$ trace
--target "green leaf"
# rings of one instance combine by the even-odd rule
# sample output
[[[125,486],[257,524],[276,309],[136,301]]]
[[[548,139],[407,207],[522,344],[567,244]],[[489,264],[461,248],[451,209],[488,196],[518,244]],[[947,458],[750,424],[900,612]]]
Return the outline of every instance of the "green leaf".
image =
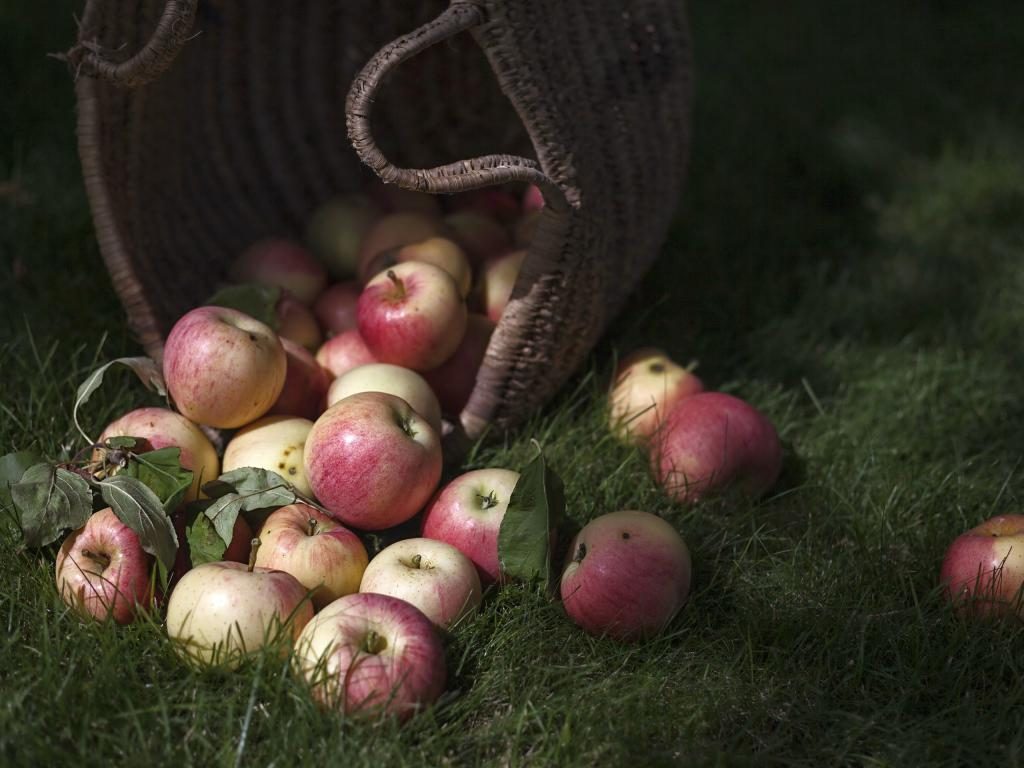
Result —
[[[240,513],[246,512],[250,513],[279,508],[296,502],[298,497],[293,487],[281,476],[271,471],[259,468],[243,467],[224,474],[219,478],[203,486],[204,492],[217,500],[205,509],[205,515],[214,522],[217,532],[226,543],[231,541],[235,520]]]
[[[120,520],[135,532],[144,550],[157,557],[169,572],[173,568],[178,542],[173,523],[156,494],[137,478],[120,474],[105,479],[99,483],[101,495]]]
[[[21,451],[10,453],[0,457],[0,506],[9,507],[13,504],[10,492],[10,486],[20,481],[27,470],[34,465],[43,462],[43,458],[31,451]]]
[[[52,543],[66,530],[82,527],[92,513],[92,494],[88,482],[82,477],[72,472],[42,462],[26,470],[19,482],[10,486],[12,501],[19,514],[21,528],[26,546],[39,547]]]
[[[85,433],[80,424],[78,417],[79,410],[102,384],[104,376],[108,369],[116,365],[130,368],[135,373],[146,388],[155,392],[162,397],[166,397],[166,388],[160,367],[151,359],[147,357],[127,357],[114,360],[93,371],[78,388],[73,409],[73,419],[76,427],[89,443],[95,442]]]
[[[178,507],[192,483],[193,472],[182,467],[180,461],[180,447],[170,446],[159,450],[130,455],[127,468],[118,474],[138,479],[151,490],[160,500],[165,511],[168,515]]]
[[[524,468],[513,491],[499,530],[498,549],[500,568],[506,576],[529,581],[539,577],[546,586],[551,577],[552,535],[560,523],[565,511],[564,485],[557,474],[547,466],[542,451]]]
[[[138,438],[127,436],[116,436],[105,439],[105,445],[111,449],[129,449],[135,447],[138,441]]]
[[[218,532],[212,520],[205,515],[204,507],[209,506],[209,500],[203,500],[202,505],[190,511],[189,521],[186,527],[186,536],[188,541],[192,565],[193,567],[210,562],[216,562],[222,560],[230,541],[224,541]]]
[[[222,306],[238,310],[247,314],[277,331],[279,325],[276,309],[281,293],[281,287],[264,285],[256,283],[246,283],[227,286],[218,291],[206,301],[206,305]]]

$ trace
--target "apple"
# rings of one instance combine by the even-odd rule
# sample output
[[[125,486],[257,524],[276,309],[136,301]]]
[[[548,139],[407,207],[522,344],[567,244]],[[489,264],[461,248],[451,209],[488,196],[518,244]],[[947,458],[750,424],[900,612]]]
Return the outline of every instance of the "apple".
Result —
[[[993,517],[957,537],[947,549],[940,571],[940,580],[944,587],[944,595],[962,614],[983,617],[1024,615],[1021,605],[1021,588],[1024,583],[1024,515],[1012,514]]]
[[[522,212],[525,214],[540,210],[546,205],[543,196],[540,190],[536,185],[531,184],[527,188],[522,199]]]
[[[377,363],[356,367],[338,377],[331,383],[327,398],[328,407],[353,394],[371,391],[383,392],[394,395],[404,400],[422,417],[426,420],[437,433],[441,435],[441,410],[436,396],[424,377],[408,368],[384,363]]]
[[[527,250],[518,250],[505,253],[487,261],[484,265],[481,277],[481,290],[486,314],[494,323],[498,323],[510,299],[521,268],[527,254]]]
[[[508,224],[515,220],[520,214],[520,204],[516,197],[509,192],[500,188],[490,187],[470,191],[452,197],[450,207],[454,211],[472,210],[493,218],[504,224]]]
[[[467,472],[450,481],[434,498],[424,513],[421,530],[424,537],[448,543],[466,555],[476,566],[482,582],[489,583],[501,580],[497,541],[499,530],[512,493],[519,478],[519,473],[508,469],[488,468]]]
[[[686,544],[675,528],[658,516],[643,511],[618,511],[600,516],[585,525],[573,540],[569,549],[570,559],[561,576],[560,591],[564,608],[571,619],[590,634],[611,637],[621,641],[633,641],[648,638],[660,632],[685,604],[691,585],[691,558]]]
[[[617,438],[629,444],[636,444],[650,440],[671,408],[678,400],[703,391],[703,383],[695,374],[671,360],[663,351],[653,348],[641,348],[623,358],[616,368],[610,395],[609,426]]]
[[[452,237],[466,252],[474,263],[478,264],[509,249],[512,244],[508,231],[494,218],[479,211],[464,210],[449,214],[443,219],[444,225],[453,233]]]
[[[441,206],[439,200],[435,195],[409,190],[394,184],[388,184],[378,179],[372,182],[369,189],[370,198],[383,210],[389,213],[406,212],[422,214],[437,217],[441,215]]]
[[[452,276],[458,286],[460,295],[464,298],[469,294],[472,281],[472,273],[469,260],[462,248],[449,239],[441,237],[433,237],[428,239],[379,253],[366,262],[361,273],[361,279],[365,283],[381,272],[397,264],[412,261],[428,263],[440,268]]]
[[[244,467],[254,467],[273,471],[292,484],[298,492],[309,497],[313,491],[305,475],[304,462],[304,447],[314,422],[304,418],[284,416],[267,416],[249,424],[234,435],[226,447],[223,459],[223,471],[227,472]]]
[[[424,614],[408,602],[384,594],[356,593],[341,598],[328,605],[308,624],[296,641],[292,667],[310,687],[314,698],[322,707],[339,710],[350,716],[394,716],[401,722],[438,699],[446,685],[446,665],[443,647],[434,626]]]
[[[423,376],[436,395],[443,413],[453,415],[459,414],[468,402],[476,384],[477,374],[485,357],[489,342],[495,328],[495,323],[484,315],[469,313],[467,317],[467,324],[463,339],[451,357],[434,369],[424,372]]]
[[[355,195],[335,198],[324,203],[314,211],[307,224],[306,239],[313,252],[336,278],[350,278],[356,275],[359,262],[359,246],[366,234],[380,214],[374,205],[365,197]]]
[[[121,625],[131,623],[140,611],[148,609],[152,601],[153,585],[151,576],[153,560],[143,549],[136,534],[108,507],[90,515],[84,526],[70,533],[63,542],[57,555],[55,569],[57,589],[63,601],[81,616],[103,621],[110,618]]]
[[[438,366],[454,353],[465,333],[467,310],[454,279],[442,269],[426,263],[408,262],[397,265],[372,279],[365,287],[358,303],[358,321],[359,331],[368,348],[378,361],[424,371]]]
[[[358,591],[389,595],[406,601],[417,607],[435,624],[444,629],[448,629],[478,608],[481,600],[481,583],[474,564],[456,548],[444,542],[426,538],[412,538],[395,542],[378,553],[370,562],[363,575]]]
[[[442,455],[439,435],[409,404],[394,395],[378,392],[363,392],[346,397],[327,410],[315,423],[306,441],[305,452],[306,475],[317,498],[330,513],[345,524],[364,530],[381,530],[405,522],[420,510],[437,487],[442,469]]]
[[[255,560],[256,566],[291,573],[312,595],[313,606],[318,610],[339,597],[359,591],[360,582],[369,560],[366,550],[358,536],[334,519],[305,504],[298,503],[279,508],[270,514],[263,523],[259,536],[262,543]]]
[[[683,503],[694,502],[735,484],[750,496],[759,497],[777,481],[782,465],[782,449],[775,427],[765,415],[741,399],[718,392],[703,392],[681,399],[669,411],[651,446],[651,463],[656,482],[674,500]]]
[[[180,414],[165,408],[145,407],[128,412],[109,424],[101,434],[98,442],[102,444],[109,438],[123,436],[135,437],[141,440],[132,450],[137,453],[177,446],[180,450],[180,462],[182,467],[193,472],[192,483],[183,500],[192,501],[199,496],[201,485],[218,477],[220,464],[215,448],[209,439],[197,425]],[[93,455],[93,460],[99,460],[104,449],[97,449]]]
[[[357,327],[356,314],[358,297],[361,291],[360,283],[354,279],[335,283],[327,288],[318,298],[314,305],[314,313],[323,330],[329,337]]]
[[[310,308],[300,302],[290,294],[283,293],[276,306],[276,313],[278,321],[277,333],[281,340],[288,339],[310,350],[316,350],[322,342],[323,336],[318,321]]]
[[[286,354],[277,336],[268,326],[237,310],[214,306],[205,306],[191,310],[176,322],[167,338],[164,349],[163,372],[167,388],[179,411],[194,422],[220,428],[235,428],[254,420],[268,411],[282,391],[286,374]]]
[[[265,646],[286,639],[291,643],[313,616],[313,607],[305,587],[289,573],[255,567],[254,562],[260,547],[260,539],[253,539],[249,564],[223,561],[203,564],[193,568],[180,578],[168,602],[166,624],[168,635],[179,650],[190,660],[202,665],[223,665],[236,668],[247,655],[255,653]]]
[[[286,356],[286,378],[280,395],[266,415],[283,415],[303,417],[314,420],[322,413],[326,406],[326,397],[332,374],[320,365],[309,351],[288,339],[281,339]]]
[[[331,378],[338,376],[358,366],[378,362],[377,358],[370,350],[357,328],[339,334],[328,339],[316,353],[316,361],[331,374]]]
[[[320,263],[302,246],[288,240],[275,238],[263,240],[253,244],[236,259],[229,271],[229,277],[234,282],[240,283],[253,282],[280,287],[286,290],[303,304],[310,306],[327,285],[327,273],[325,267]]]
[[[360,245],[358,274],[362,272],[365,265],[379,253],[438,236],[445,236],[446,230],[440,219],[433,215],[413,212],[391,213],[378,219],[369,230]]]

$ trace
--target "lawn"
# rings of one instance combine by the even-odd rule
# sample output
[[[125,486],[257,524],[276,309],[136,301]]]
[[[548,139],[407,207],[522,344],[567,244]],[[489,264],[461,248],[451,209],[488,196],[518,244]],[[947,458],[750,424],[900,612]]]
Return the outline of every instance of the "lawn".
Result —
[[[343,759],[345,766],[538,765],[1017,765],[1024,762],[1024,632],[1019,621],[974,624],[955,617],[941,599],[937,572],[945,549],[958,533],[995,514],[1022,512],[1024,300],[1024,6],[1018,3],[893,3],[877,0],[772,4],[720,0],[691,7],[697,74],[691,167],[676,223],[655,267],[577,377],[533,422],[472,452],[468,466],[522,466],[537,438],[566,484],[568,513],[578,524],[609,510],[637,508],[661,514],[683,533],[694,555],[695,589],[688,605],[662,637],[628,647],[580,633],[554,605],[522,585],[490,591],[480,612],[447,638],[450,683],[441,704],[403,726],[355,724],[318,711],[281,660],[265,656],[233,675],[190,671],[175,658],[157,621],[124,628],[83,624],[66,612],[53,586],[53,551],[24,551],[11,521],[0,522],[0,758],[3,765],[319,765]],[[0,367],[0,453],[28,447],[53,457],[78,443],[69,412],[75,387],[100,360],[138,353],[98,255],[75,154],[71,78],[47,53],[67,47],[74,25],[65,4],[0,2]],[[603,394],[615,354],[652,343],[684,361],[696,359],[707,385],[742,396],[773,417],[787,449],[780,483],[758,503],[723,497],[684,509],[656,489],[639,452],[614,444],[605,431]],[[86,415],[93,429],[142,398],[124,377],[107,386]]]

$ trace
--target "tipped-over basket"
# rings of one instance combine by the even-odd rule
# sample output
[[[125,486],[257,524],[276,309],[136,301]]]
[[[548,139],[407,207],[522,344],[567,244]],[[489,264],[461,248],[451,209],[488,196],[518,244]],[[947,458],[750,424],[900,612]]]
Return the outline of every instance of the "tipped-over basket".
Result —
[[[688,143],[690,54],[683,0],[416,0],[291,0],[285,4],[256,0],[86,0],[78,42],[67,54],[76,82],[80,158],[101,252],[134,331],[149,354],[159,359],[163,339],[178,316],[207,298],[239,251],[259,237],[300,233],[311,210],[330,197],[365,187],[369,168],[386,182],[425,192],[445,194],[516,181],[538,184],[547,202],[529,252],[460,422],[474,438],[490,424],[509,428],[537,410],[577,368],[658,252],[680,194]]]

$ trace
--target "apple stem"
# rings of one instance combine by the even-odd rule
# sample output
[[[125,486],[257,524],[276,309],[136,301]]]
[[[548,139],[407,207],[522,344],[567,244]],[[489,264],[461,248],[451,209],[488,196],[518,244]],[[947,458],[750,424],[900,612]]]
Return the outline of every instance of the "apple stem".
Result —
[[[104,569],[110,565],[111,559],[109,556],[103,553],[95,552],[88,550],[83,550],[82,552],[83,556],[97,563]]]
[[[253,572],[256,564],[257,553],[261,545],[261,541],[258,537],[251,539],[251,549],[248,562],[248,572]]]
[[[497,506],[498,500],[494,491],[492,491],[486,496],[478,494],[478,498],[480,499],[481,508],[485,510]]]
[[[386,639],[374,630],[370,630],[367,634],[362,645],[362,650],[368,653],[376,654],[385,649],[387,645]]]
[[[396,298],[400,299],[404,299],[406,295],[404,284],[394,271],[393,269],[387,269],[387,276],[393,283],[396,294]]]
[[[308,523],[308,536],[314,536],[317,531],[318,524],[317,520],[313,518],[309,518]]]
[[[422,556],[419,554],[417,554],[412,557],[411,561],[413,567],[418,569],[421,568]]]
[[[581,542],[578,546],[575,554],[573,558],[573,562],[578,563],[582,562],[585,557],[587,553],[587,549],[585,543]]]

